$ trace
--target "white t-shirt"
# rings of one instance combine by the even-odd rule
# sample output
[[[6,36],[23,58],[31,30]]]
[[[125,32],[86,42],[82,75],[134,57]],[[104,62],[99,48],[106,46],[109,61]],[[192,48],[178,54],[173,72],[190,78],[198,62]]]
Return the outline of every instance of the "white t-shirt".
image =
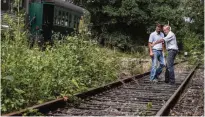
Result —
[[[160,39],[164,38],[164,35],[161,31],[159,35],[156,31],[154,33],[153,31],[150,35],[149,40],[150,43],[153,43]],[[151,48],[153,49],[160,50],[162,50],[162,43],[160,43],[155,45]]]

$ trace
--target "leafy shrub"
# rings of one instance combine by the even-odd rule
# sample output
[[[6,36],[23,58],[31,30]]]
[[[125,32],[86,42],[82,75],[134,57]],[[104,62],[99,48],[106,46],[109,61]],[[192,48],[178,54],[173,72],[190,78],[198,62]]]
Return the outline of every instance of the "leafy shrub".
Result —
[[[1,102],[2,106],[1,111],[2,113],[6,113],[33,105],[43,103],[43,102],[57,98],[60,96],[72,96],[73,94],[85,91],[89,88],[97,87],[113,81],[117,79],[117,73],[119,70],[120,61],[121,57],[133,57],[133,55],[128,55],[113,51],[106,48],[99,48],[96,43],[83,36],[65,37],[63,43],[60,41],[55,41],[55,46],[44,51],[40,51],[35,45],[33,49],[28,49],[27,32],[22,30],[23,28],[23,23],[16,23],[13,21],[11,21],[12,25],[10,25],[11,27],[2,33],[6,36],[2,38],[1,48],[2,47],[1,55],[2,85],[1,90],[2,98]],[[11,35],[13,35],[12,39],[11,41]]]
[[[185,52],[188,52],[189,60],[193,63],[197,61],[203,61],[204,55],[204,44],[203,40],[200,39],[199,36],[192,32],[188,31],[187,31],[182,41],[183,41],[184,49]]]
[[[51,48],[48,47],[45,51],[39,51],[39,47],[35,46],[31,49],[28,49],[28,31],[24,30],[25,25],[24,24],[23,15],[17,14],[14,19],[8,15],[4,15],[3,19],[9,26],[9,28],[2,31],[1,55],[1,72],[2,76],[1,78],[2,82],[1,91],[2,96],[1,101],[1,112],[6,113],[21,109],[35,104],[39,104],[44,102],[50,100],[57,98],[60,96],[72,96],[73,94],[88,90],[90,88],[97,87],[111,82],[117,79],[117,75],[119,71],[120,63],[120,59],[123,57],[130,57],[128,58],[138,57],[139,54],[135,55],[131,55],[125,54],[104,48],[99,48],[97,44],[89,39],[89,37],[82,35],[71,37],[64,37],[64,39],[60,41],[56,40],[60,35],[54,35],[55,45]],[[116,45],[119,47],[123,47],[122,45]],[[116,44],[119,42],[113,42]],[[128,39],[125,35],[124,37]]]

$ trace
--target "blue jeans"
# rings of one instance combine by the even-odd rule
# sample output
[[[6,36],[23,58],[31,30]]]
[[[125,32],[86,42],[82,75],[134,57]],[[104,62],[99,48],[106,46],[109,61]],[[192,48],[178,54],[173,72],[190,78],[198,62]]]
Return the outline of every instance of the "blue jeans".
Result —
[[[167,66],[169,73],[169,82],[173,84],[174,82],[175,84],[175,80],[174,65],[174,61],[176,56],[178,52],[179,51],[173,50],[168,50],[167,65]]]
[[[153,50],[154,57],[153,55],[152,60],[152,65],[151,69],[150,80],[153,80],[158,77],[161,73],[164,66],[165,66],[164,59],[163,55],[161,50]],[[158,60],[160,64],[158,68],[157,67],[157,62]]]

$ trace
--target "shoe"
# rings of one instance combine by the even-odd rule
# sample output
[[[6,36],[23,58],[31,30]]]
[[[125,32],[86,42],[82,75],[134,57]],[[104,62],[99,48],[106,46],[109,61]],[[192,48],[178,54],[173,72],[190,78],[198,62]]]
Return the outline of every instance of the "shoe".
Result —
[[[166,80],[163,82],[168,83],[170,82]]]
[[[168,84],[172,86],[176,86],[177,85],[173,82],[169,82]]]
[[[159,76],[155,76],[155,79],[159,79]]]
[[[165,83],[169,83],[169,78],[166,78],[165,76]]]
[[[156,76],[156,79],[159,81],[163,81],[163,77],[161,76]]]
[[[153,82],[158,82],[158,80],[156,79],[154,79]]]

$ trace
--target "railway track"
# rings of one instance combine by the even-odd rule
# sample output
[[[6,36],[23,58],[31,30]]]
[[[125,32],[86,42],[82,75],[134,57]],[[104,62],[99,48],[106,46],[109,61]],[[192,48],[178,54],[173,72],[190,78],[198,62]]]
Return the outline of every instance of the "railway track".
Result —
[[[186,79],[190,77],[193,73],[195,69],[194,66],[187,65],[186,63],[181,63],[177,65],[176,64],[175,69],[176,85],[169,85],[164,82],[164,73],[161,74],[159,82],[155,83],[151,83],[149,80],[149,72],[142,75],[136,76],[135,79],[131,78],[125,79],[123,83],[119,82],[115,82],[108,85],[79,94],[76,94],[77,100],[72,101],[70,100],[66,103],[60,99],[41,105],[33,107],[31,108],[37,108],[41,112],[46,115],[53,116],[129,116],[144,115],[148,116],[159,115],[168,115],[169,109],[173,106],[168,106],[175,100],[175,98],[179,93],[183,84],[185,84]],[[12,113],[6,115],[21,115],[22,111],[20,112]]]
[[[189,82],[189,83],[182,95],[179,99],[176,105],[172,110],[169,115],[172,116],[203,116],[204,114],[204,94],[203,96],[204,88],[204,69],[203,65],[200,65],[197,69],[192,78]]]

